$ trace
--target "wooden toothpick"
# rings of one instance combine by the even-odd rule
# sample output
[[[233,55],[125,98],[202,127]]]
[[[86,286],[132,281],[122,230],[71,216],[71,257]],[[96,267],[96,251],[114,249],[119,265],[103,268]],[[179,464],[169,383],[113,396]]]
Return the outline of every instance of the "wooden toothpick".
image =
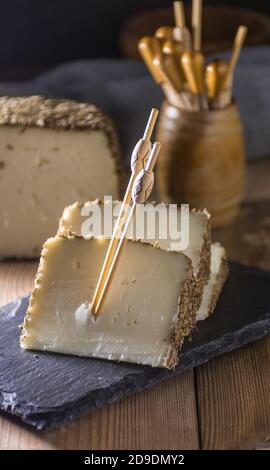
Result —
[[[226,67],[226,70],[224,70],[220,79],[219,89],[217,90],[217,94],[211,102],[211,109],[219,109],[224,108],[230,105],[232,101],[232,92],[234,71],[245,39],[247,32],[247,28],[244,26],[239,26],[233,45],[231,57],[229,62]]]
[[[144,37],[140,39],[138,46],[139,51],[147,67],[157,84],[162,85],[163,81],[162,77],[159,72],[159,71],[155,66],[153,62],[155,56],[160,56],[162,52],[160,41],[155,37],[148,36],[144,36]]]
[[[156,37],[145,36],[140,40],[138,45],[139,51],[149,71],[157,84],[160,85],[166,97],[170,100],[171,92],[171,88],[163,74],[161,72],[159,68],[154,62],[155,57],[161,58],[162,52],[161,44],[160,40]]]
[[[114,255],[108,268],[107,274],[102,284],[102,288],[94,306],[91,304],[91,312],[96,315],[98,314],[107,294],[109,286],[112,280],[112,277],[116,269],[117,264],[126,239],[126,234],[135,210],[137,202],[141,204],[145,202],[149,196],[152,190],[154,182],[154,175],[153,171],[161,145],[157,141],[153,146],[146,164],[145,168],[142,169],[136,177],[132,190],[132,198],[133,202],[122,232],[121,237],[117,245]]]
[[[208,95],[211,98],[216,98],[223,88],[224,84],[224,80],[227,74],[228,70],[228,63],[221,59],[215,59],[207,65],[205,75],[205,79],[207,90]]]
[[[155,108],[154,107],[151,111],[146,127],[144,133],[142,140],[148,142],[150,142],[153,131],[159,111]],[[133,160],[133,156],[132,154],[131,165],[133,169],[133,167],[135,162]],[[148,154],[150,150],[149,148],[148,152]],[[141,150],[138,152],[141,153]],[[145,167],[145,165],[142,166]]]
[[[184,6],[182,1],[174,1],[173,4],[174,11],[175,23],[177,28],[180,29],[184,28],[186,26],[185,19]]]
[[[202,0],[193,0],[192,3],[192,23],[193,45],[193,49],[198,52],[202,51],[201,50],[201,43],[202,21]]]
[[[188,84],[191,92],[197,96],[198,100],[199,109],[204,110],[208,110],[209,108],[207,99],[205,94],[204,71],[204,57],[201,53],[194,51],[187,51],[182,54],[181,60],[181,64]]]
[[[247,32],[247,28],[245,26],[241,25],[238,29],[233,45],[232,52],[226,76],[224,80],[224,83],[223,88],[226,89],[231,87],[232,82],[233,78],[233,74],[243,45]]]
[[[223,89],[224,85],[224,81],[228,70],[228,63],[221,59],[215,59],[206,66],[205,80],[207,88],[207,92],[210,102],[211,109],[220,109],[229,106],[231,99],[231,92],[229,89],[225,90]]]
[[[127,208],[128,208],[132,198],[132,188],[137,174],[145,167],[147,159],[151,150],[151,141],[150,141],[153,130],[158,114],[158,110],[154,108],[151,111],[144,133],[143,138],[138,141],[132,153],[131,160],[131,175],[115,226],[106,255],[94,294],[91,307],[94,314],[98,299],[103,287],[104,281],[115,253],[119,239],[125,220],[127,213]]]
[[[172,39],[173,37],[174,28],[170,26],[160,26],[155,32],[155,37],[159,40],[161,45],[166,41]]]
[[[176,94],[181,92],[183,85],[182,86],[181,76],[179,72],[179,66],[177,69],[177,65],[174,59],[171,55],[164,54],[162,61],[158,56],[154,60],[154,64],[158,67],[161,74],[165,83],[170,87],[172,92],[176,93]]]
[[[190,32],[186,25],[184,7],[184,5],[182,1],[174,1],[173,3],[175,22],[176,26],[174,29],[174,39],[182,44],[186,50],[190,50],[192,45],[191,36]]]

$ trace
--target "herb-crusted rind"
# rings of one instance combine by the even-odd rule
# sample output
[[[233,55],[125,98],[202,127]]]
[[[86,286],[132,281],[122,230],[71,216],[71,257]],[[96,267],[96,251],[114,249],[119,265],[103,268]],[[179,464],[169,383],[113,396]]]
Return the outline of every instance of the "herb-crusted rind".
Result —
[[[82,103],[71,100],[48,98],[38,95],[26,97],[9,97],[5,96],[0,98],[0,125],[17,125],[25,127],[43,127],[67,129],[79,129],[104,130],[108,127],[112,127],[110,120],[92,104]]]
[[[186,279],[183,284],[181,294],[179,298],[177,310],[177,316],[175,324],[171,334],[169,351],[165,360],[164,367],[170,369],[176,368],[179,358],[179,353],[183,344],[185,337],[189,336],[196,325],[196,313],[199,307],[201,299],[201,295],[199,291],[198,286],[194,277],[191,262],[184,254],[189,263],[189,268]]]
[[[203,243],[201,247],[201,261],[198,268],[197,272],[194,273],[196,281],[198,285],[199,291],[202,295],[204,288],[209,278],[210,272],[210,267],[211,245],[211,217],[207,209],[199,210],[192,209],[191,213],[201,213],[205,215],[207,219],[206,231],[204,235]]]

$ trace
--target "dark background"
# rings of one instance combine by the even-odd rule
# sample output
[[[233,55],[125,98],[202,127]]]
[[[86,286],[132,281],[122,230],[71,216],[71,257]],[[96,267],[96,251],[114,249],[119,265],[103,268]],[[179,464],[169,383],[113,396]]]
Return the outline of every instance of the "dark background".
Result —
[[[172,5],[172,0],[17,0],[0,0],[0,80],[18,80],[28,78],[43,70],[61,63],[77,59],[96,57],[119,57],[119,33],[126,19],[133,15],[137,12],[159,7]],[[249,0],[241,1],[225,0],[220,2],[216,1],[204,1],[204,4],[243,6],[270,14],[270,0]],[[185,0],[185,4],[191,3]]]

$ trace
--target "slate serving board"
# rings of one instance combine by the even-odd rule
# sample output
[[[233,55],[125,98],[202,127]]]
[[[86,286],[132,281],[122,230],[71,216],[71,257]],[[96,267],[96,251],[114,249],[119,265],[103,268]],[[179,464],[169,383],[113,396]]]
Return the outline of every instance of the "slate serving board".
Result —
[[[203,322],[199,322],[197,330],[193,333],[191,341],[187,339],[182,350],[179,365],[174,372],[143,366],[55,354],[20,350],[19,344],[19,330],[18,325],[22,323],[28,302],[28,296],[20,299],[0,309],[0,409],[18,416],[25,422],[40,430],[53,428],[94,409],[120,399],[130,393],[144,389],[207,361],[213,357],[240,347],[247,343],[270,333],[270,274],[254,268],[248,268],[236,263],[230,263],[230,273],[213,316]]]

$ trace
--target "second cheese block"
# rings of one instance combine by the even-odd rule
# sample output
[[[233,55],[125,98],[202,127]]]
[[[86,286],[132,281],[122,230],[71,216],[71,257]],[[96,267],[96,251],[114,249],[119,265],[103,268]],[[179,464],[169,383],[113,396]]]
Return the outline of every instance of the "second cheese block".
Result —
[[[38,257],[44,241],[55,233],[63,207],[77,200],[89,199],[106,195],[119,196],[122,179],[122,173],[119,158],[119,147],[111,121],[94,106],[73,101],[49,99],[39,96],[29,97],[0,97],[0,257]]]
[[[207,283],[204,288],[203,293],[201,304],[199,309],[196,314],[196,321],[204,320],[213,313],[223,286],[225,282],[228,275],[228,264],[227,255],[225,249],[218,243],[213,243],[211,246],[211,251],[210,274],[209,279]]]
[[[146,364],[156,367],[173,368],[177,362],[177,350],[195,325],[195,317],[198,306],[196,287],[190,260],[183,254],[156,248],[144,243],[133,241],[126,241],[125,255],[120,258],[115,275],[102,309],[102,313],[97,318],[89,314],[88,307],[93,295],[109,241],[105,239],[93,239],[85,240],[79,237],[65,238],[57,235],[45,243],[42,253],[34,290],[33,290],[21,337],[21,347],[28,349],[36,349],[92,357]]]
[[[200,293],[209,278],[210,270],[210,249],[211,243],[210,220],[210,215],[206,210],[202,211],[191,210],[189,214],[189,244],[182,252],[189,257],[192,262],[195,277]],[[104,214],[106,206],[109,206],[110,202],[96,200],[87,202],[84,205],[77,202],[65,208],[59,226],[58,234],[66,237],[73,236],[82,236],[82,226],[87,224],[87,214],[95,213],[95,208],[98,207],[101,212],[101,220],[104,221]],[[153,238],[147,237],[147,233],[143,232],[144,236],[138,237],[132,230],[128,232],[127,237],[134,239],[139,239],[166,250],[179,251],[180,244],[171,238],[169,233],[166,234],[166,238],[161,239],[161,233],[167,225],[168,219],[167,205],[163,204],[163,210],[160,211],[159,216],[150,219],[154,226]],[[102,222],[101,226],[100,235],[111,236],[111,229],[108,234]],[[177,219],[180,230],[181,227],[181,210],[179,206],[177,209]],[[120,208],[121,203],[117,200],[112,202],[113,209]],[[138,211],[142,211],[146,208],[141,204]],[[134,228],[136,230],[137,217]],[[139,216],[138,220],[143,220]],[[159,207],[155,204],[154,207]]]

